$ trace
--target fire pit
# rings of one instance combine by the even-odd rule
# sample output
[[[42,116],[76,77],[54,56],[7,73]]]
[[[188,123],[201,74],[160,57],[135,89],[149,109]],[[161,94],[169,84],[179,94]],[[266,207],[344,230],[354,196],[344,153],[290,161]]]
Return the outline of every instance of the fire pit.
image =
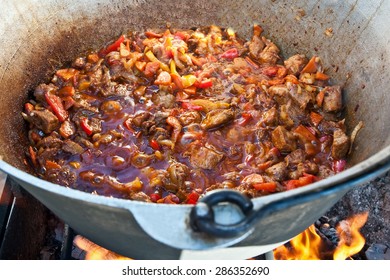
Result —
[[[351,243],[358,243],[358,251],[349,251],[347,256],[341,255],[342,258],[365,260],[369,259],[374,260],[390,259],[390,206],[389,202],[390,184],[390,172],[361,187],[355,188],[346,194],[344,198],[335,205],[322,217],[306,231],[285,245],[284,250],[294,253],[294,257],[281,256],[280,247],[274,251],[275,259],[284,259],[288,258],[303,259],[313,258],[313,251],[317,259],[333,259],[336,252],[342,241],[352,248]],[[89,241],[76,233],[20,187],[1,177],[0,192],[0,259],[23,259],[28,260],[39,259],[44,260],[53,259],[57,260],[66,259],[127,259],[127,258],[105,249]],[[302,251],[297,251],[296,245],[301,246],[306,245],[306,253],[309,249],[309,254],[303,255]],[[359,231],[365,239],[359,241],[351,231],[354,226],[355,234],[359,235]],[[262,259],[269,258],[270,254],[254,256],[254,259]]]

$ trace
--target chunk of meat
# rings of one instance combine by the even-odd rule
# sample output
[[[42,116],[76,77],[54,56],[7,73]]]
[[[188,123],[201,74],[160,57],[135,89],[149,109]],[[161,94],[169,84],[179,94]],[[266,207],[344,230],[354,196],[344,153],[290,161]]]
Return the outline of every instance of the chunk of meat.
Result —
[[[301,109],[305,109],[308,104],[309,103],[314,101],[315,99],[315,97],[313,93],[305,90],[300,87],[299,85],[293,84],[289,84],[288,87],[289,93],[293,100],[298,104]]]
[[[326,112],[336,112],[341,110],[342,108],[342,94],[341,87],[339,86],[328,86],[324,88],[324,93],[325,91],[323,102],[323,110]]]
[[[293,126],[294,125],[294,121],[290,116],[290,111],[292,101],[287,105],[281,105],[280,108],[279,119],[280,123],[284,125],[285,127],[289,128]]]
[[[264,43],[265,41],[266,46],[261,52],[258,57],[258,60],[262,63],[272,64],[276,64],[279,59],[280,59],[279,54],[280,50],[279,49],[274,43],[267,39],[263,38]]]
[[[131,164],[135,167],[140,169],[145,167],[149,165],[152,161],[154,157],[152,155],[148,155],[142,152],[138,152],[140,153],[136,153],[131,159]]]
[[[263,41],[261,37],[262,29],[259,25],[254,25],[253,30],[253,35],[251,40],[248,46],[250,55],[254,58],[257,59],[264,48],[265,47],[265,43]]]
[[[223,176],[224,179],[235,182],[238,182],[242,180],[242,176],[239,172],[235,172],[235,171],[233,172],[225,173]]]
[[[65,138],[68,138],[73,135],[76,131],[76,129],[73,123],[69,121],[65,120],[61,125],[61,126],[59,130],[60,135]]]
[[[51,135],[42,139],[37,143],[37,147],[42,148],[55,148],[57,149],[61,147],[63,142],[62,140],[57,137],[53,135]]]
[[[298,163],[295,170],[289,173],[290,180],[291,179],[298,179],[303,176],[304,176],[305,173],[310,174],[317,174],[319,170],[319,169],[318,165],[308,160],[306,160],[306,161]]]
[[[148,120],[152,117],[150,113],[148,112],[140,112],[135,115],[132,120],[132,124],[137,127],[141,127],[144,122]]]
[[[242,138],[244,134],[243,134],[246,129],[244,127],[240,126],[232,126],[229,130],[226,135],[226,139],[230,142],[234,143],[240,141]]]
[[[231,109],[216,109],[209,112],[204,119],[201,124],[202,128],[207,130],[216,128],[221,126],[227,124],[234,119],[235,115],[233,110]]]
[[[305,152],[301,149],[297,149],[293,151],[290,154],[285,157],[285,161],[288,166],[295,165],[299,164],[300,163],[305,161],[306,156]]]
[[[328,177],[332,176],[336,173],[329,168],[323,165],[321,165],[320,164],[319,169],[317,176],[321,179],[324,179]]]
[[[247,175],[241,182],[249,185],[251,185],[259,183],[263,183],[264,181],[264,179],[262,175],[254,173],[254,174]]]
[[[48,134],[56,130],[60,127],[60,123],[58,119],[53,113],[48,110],[44,109],[45,110],[34,110],[29,113],[27,119],[30,122],[45,133]]]
[[[343,130],[339,129],[336,129],[333,134],[333,141],[332,145],[331,154],[334,159],[340,159],[344,158],[347,154],[349,149],[350,141],[349,137],[345,134]]]
[[[130,199],[132,200],[146,202],[152,202],[152,201],[148,195],[143,192],[137,192],[135,193],[130,193]]]
[[[152,100],[157,106],[164,108],[173,108],[175,105],[176,100],[175,96],[169,93],[163,91],[159,91],[157,94],[153,95]]]
[[[282,162],[280,162],[266,169],[265,171],[267,174],[268,175],[275,180],[279,181],[283,181],[286,177],[288,172],[287,171],[287,167],[286,163]]]
[[[48,169],[46,175],[48,180],[53,183],[68,187],[72,186],[76,181],[77,177],[75,173],[67,166],[62,166],[64,167],[61,167],[60,171],[56,169]]]
[[[167,170],[168,174],[169,172],[170,181],[173,183],[174,187],[173,191],[177,191],[178,189],[179,188],[184,186],[184,183],[189,174],[189,170],[187,166],[179,162],[172,162],[169,166]]]
[[[277,111],[276,107],[272,107],[271,109],[263,113],[262,119],[264,124],[268,126],[272,126],[277,125],[278,121],[278,109]]]
[[[169,117],[170,113],[170,112],[161,111],[157,111],[154,116],[154,119],[157,125],[160,125],[165,123],[167,118]]]
[[[204,169],[214,169],[218,164],[223,159],[224,155],[218,152],[214,149],[202,146],[198,149],[194,147],[191,150],[190,161],[192,166]]]
[[[345,129],[345,127],[344,120],[336,122],[332,121],[329,121],[325,119],[323,119],[319,125],[320,126],[318,126],[320,130],[327,134],[333,134],[334,131],[338,129],[346,130]]]
[[[166,120],[167,124],[168,124],[173,127],[172,138],[173,143],[176,143],[180,135],[182,128],[181,124],[180,124],[179,120],[178,120],[174,117],[173,116],[169,116]]]
[[[289,91],[286,85],[273,85],[275,86],[271,86],[268,90],[268,93],[272,96],[274,100],[280,104],[285,104],[289,98]]]
[[[272,140],[273,145],[277,148],[282,152],[290,152],[296,149],[296,140],[291,132],[289,132],[286,128],[282,126],[278,126],[271,134]]]
[[[298,54],[297,54],[290,57],[286,60],[284,62],[285,67],[289,70],[288,71],[289,74],[298,75],[307,63],[307,59],[304,55]]]
[[[203,135],[204,137],[204,132],[199,124],[195,123],[194,123],[187,126],[183,127],[183,135],[180,137],[180,141],[183,146],[187,145],[194,141],[202,139]]]
[[[241,182],[241,184],[236,188],[235,189],[250,198],[253,198],[258,196],[258,191],[252,186],[256,184],[261,184],[265,182],[265,177],[267,177],[268,176],[263,176],[259,174],[254,173],[254,174],[247,175]]]
[[[195,111],[189,111],[183,113],[178,117],[182,125],[186,126],[193,123],[200,123],[202,118],[199,112]]]
[[[84,57],[80,57],[76,58],[73,62],[72,65],[73,68],[82,69],[84,66],[85,68],[86,62],[86,58]]]
[[[62,149],[66,152],[70,153],[74,155],[78,154],[82,154],[84,151],[83,147],[77,143],[71,140],[68,139],[63,142]]]

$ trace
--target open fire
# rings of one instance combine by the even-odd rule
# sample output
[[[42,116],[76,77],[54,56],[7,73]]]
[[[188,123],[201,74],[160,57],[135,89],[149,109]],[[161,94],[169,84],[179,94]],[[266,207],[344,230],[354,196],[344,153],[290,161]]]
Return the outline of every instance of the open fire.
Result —
[[[337,238],[337,240],[332,242],[323,234],[318,230],[314,224],[284,245],[274,250],[274,259],[279,260],[322,260],[324,259],[345,260],[358,253],[363,249],[365,242],[364,238],[359,231],[367,221],[368,211],[339,222],[336,227],[333,238]],[[85,252],[85,259],[90,260],[130,260],[130,258],[125,257],[101,247],[81,236],[77,235],[74,240],[74,245]],[[327,223],[325,227],[329,226]]]
[[[323,237],[322,238],[314,225],[312,225],[307,229],[284,245],[275,249],[274,252],[274,258],[277,260],[320,260],[324,259],[345,260],[360,252],[364,246],[365,242],[364,238],[359,231],[367,221],[368,211],[354,216],[338,223],[336,229],[338,240],[336,246],[331,242],[326,242]]]

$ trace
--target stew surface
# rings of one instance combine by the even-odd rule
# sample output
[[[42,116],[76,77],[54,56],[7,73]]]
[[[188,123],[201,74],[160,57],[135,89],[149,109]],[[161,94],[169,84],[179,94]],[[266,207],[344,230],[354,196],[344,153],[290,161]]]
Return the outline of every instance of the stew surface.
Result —
[[[337,85],[332,85],[319,56],[307,58],[301,53],[282,60],[279,48],[262,34],[262,28],[255,24],[252,38],[247,41],[238,37],[234,30],[211,26],[188,30],[169,29],[160,31],[132,32],[124,35],[99,50],[75,59],[69,67],[57,70],[50,82],[39,85],[34,92],[34,98],[25,104],[23,116],[29,124],[28,136],[31,143],[28,152],[27,161],[41,178],[63,186],[102,195],[156,203],[194,204],[200,197],[210,190],[227,188],[237,190],[252,198],[301,187],[344,170],[350,145],[342,117],[342,88]]]

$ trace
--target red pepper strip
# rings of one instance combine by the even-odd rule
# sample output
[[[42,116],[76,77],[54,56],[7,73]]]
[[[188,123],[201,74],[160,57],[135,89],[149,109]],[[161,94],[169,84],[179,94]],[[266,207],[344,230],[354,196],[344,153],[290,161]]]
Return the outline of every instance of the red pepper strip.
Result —
[[[237,123],[242,126],[246,125],[251,119],[252,117],[253,116],[249,113],[242,113],[241,116],[241,118],[237,120]]]
[[[174,37],[180,39],[184,41],[187,41],[190,37],[191,36],[187,33],[179,31],[177,31],[174,35]]]
[[[182,102],[181,106],[182,106],[183,109],[192,110],[200,111],[204,108],[202,106],[191,104],[193,103],[187,102]]]
[[[323,102],[325,95],[325,90],[323,90],[319,92],[316,97],[316,102],[319,107],[322,107]]]
[[[92,135],[93,131],[91,126],[89,125],[88,120],[87,118],[82,118],[80,124],[81,127],[88,136]]]
[[[294,131],[294,133],[298,134],[302,137],[307,141],[310,142],[314,142],[312,141],[318,142],[318,139],[313,134],[311,130],[310,130],[306,127],[302,125],[299,125]]]
[[[260,163],[258,167],[258,168],[263,171],[264,171],[272,165],[272,161],[266,161],[268,162]]]
[[[199,198],[199,194],[195,192],[191,192],[187,197],[186,202],[188,204],[196,204]]]
[[[155,150],[160,150],[160,146],[158,142],[154,139],[150,140],[150,146]]]
[[[261,191],[274,192],[276,191],[276,188],[277,186],[275,182],[266,182],[264,183],[257,183],[253,184],[253,187],[257,190]]]
[[[279,68],[280,67],[274,66],[270,66],[263,68],[262,71],[263,74],[269,77],[273,77],[277,75]]]
[[[46,101],[49,105],[59,120],[61,122],[65,121],[68,117],[68,113],[64,108],[61,98],[53,94],[47,93],[46,92],[45,97]]]
[[[143,34],[149,38],[159,38],[163,37],[163,34],[156,33],[152,31],[147,31]]]
[[[25,103],[24,108],[26,113],[28,114],[32,111],[34,110],[34,106],[30,103]]]
[[[297,179],[291,180],[289,180],[285,182],[286,190],[290,190],[307,185],[312,183],[318,180],[319,179],[315,176],[310,174],[304,173],[303,176]]]
[[[180,202],[179,198],[175,195],[174,194],[170,194],[165,197],[158,200],[157,203],[174,204],[179,204]]]
[[[124,42],[125,38],[124,35],[121,35],[115,42],[105,48],[100,50],[99,52],[99,56],[102,57],[106,56],[109,53],[113,51],[117,51],[120,46],[120,44]]]
[[[213,83],[211,79],[205,79],[207,80],[203,80],[200,82],[196,82],[194,85],[198,88],[203,88],[201,89],[212,87]]]
[[[220,55],[221,58],[225,58],[231,60],[238,57],[239,55],[238,50],[235,48],[231,48],[233,49],[230,49],[226,51]]]
[[[29,152],[31,160],[34,166],[37,166],[37,157],[36,153],[31,145],[30,147],[29,145]]]
[[[46,161],[45,165],[46,169],[50,170],[51,169],[60,169],[61,167],[62,166],[57,163],[53,161],[47,160]]]
[[[312,123],[316,126],[318,126],[323,119],[323,116],[317,113],[312,111],[310,114],[310,118]]]
[[[172,80],[178,89],[182,89],[184,88],[182,83],[180,75],[176,73],[172,73],[170,74],[172,79]]]
[[[318,58],[317,56],[313,56],[302,70],[301,73],[316,73],[318,69],[318,64],[317,60]]]
[[[325,81],[329,79],[330,77],[327,75],[321,72],[317,72],[315,75],[315,79],[318,80]]]
[[[246,56],[248,57],[245,57],[246,62],[254,69],[259,69],[259,66],[251,59],[249,58],[251,57]]]
[[[157,193],[153,193],[149,195],[152,201],[152,202],[156,202],[161,199],[161,195]]]

